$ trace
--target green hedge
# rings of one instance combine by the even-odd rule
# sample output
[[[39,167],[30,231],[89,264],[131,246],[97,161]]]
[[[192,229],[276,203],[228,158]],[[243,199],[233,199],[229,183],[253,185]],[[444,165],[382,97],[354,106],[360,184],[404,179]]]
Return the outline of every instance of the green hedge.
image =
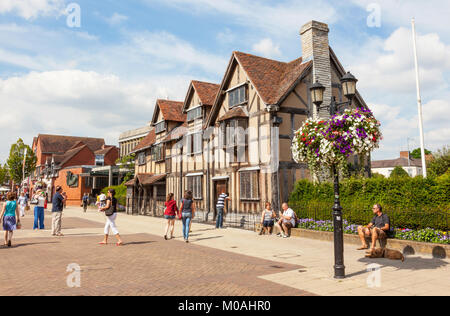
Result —
[[[107,194],[107,193],[109,189],[113,189],[116,191],[116,195],[115,196],[118,202],[118,204],[125,206],[126,204],[126,200],[127,188],[126,186],[122,184],[123,185],[107,187],[102,190],[102,193]]]
[[[411,178],[393,178],[351,179],[342,181],[340,186],[341,202],[343,209],[344,219],[356,224],[367,224],[373,216],[371,210],[374,203],[380,203],[387,214],[391,217],[393,226],[400,228],[420,229],[429,227],[437,229],[448,230],[450,217],[450,176],[445,175],[438,178],[425,179],[421,177]],[[317,220],[332,220],[331,210],[334,200],[334,189],[332,183],[314,184],[306,179],[297,183],[295,188],[291,195],[290,203],[300,218],[311,218]]]

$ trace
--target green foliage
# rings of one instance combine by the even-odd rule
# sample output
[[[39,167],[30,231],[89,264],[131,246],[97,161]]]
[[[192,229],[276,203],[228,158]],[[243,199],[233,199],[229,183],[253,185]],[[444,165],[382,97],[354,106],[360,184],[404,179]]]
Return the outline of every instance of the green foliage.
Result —
[[[429,227],[444,230],[450,227],[450,179],[450,173],[437,178],[429,178],[425,179],[421,177],[354,179],[350,179],[340,182],[340,195],[344,218],[350,222],[361,225],[369,222],[373,216],[371,209],[374,204],[380,203],[387,214],[392,217],[394,227],[420,229]],[[290,202],[291,207],[297,212],[299,218],[312,218],[316,220],[331,220],[334,197],[334,191],[332,183],[315,184],[306,180],[300,180],[291,195]]]
[[[121,184],[122,185],[107,187],[102,190],[102,193],[107,194],[109,189],[114,189],[116,193],[116,195],[115,196],[119,204],[125,206],[126,204],[126,200],[127,188],[125,185]]]
[[[421,159],[421,148],[416,148],[418,149],[414,149],[410,154],[410,157],[416,159]],[[433,153],[432,152],[426,149],[425,150],[425,155],[429,155]]]
[[[11,146],[10,153],[7,163],[10,177],[16,183],[21,183],[23,179],[23,165],[25,149],[27,150],[25,162],[25,178],[31,175],[35,169],[36,165],[37,157],[29,146],[25,144],[21,138],[16,143]]]
[[[409,177],[409,175],[402,167],[398,166],[394,168],[394,169],[391,173],[390,177],[395,178]]]
[[[121,166],[122,168],[126,168],[129,170],[125,176],[123,181],[124,183],[133,178],[134,178],[135,166],[135,160],[136,158],[134,153],[133,153],[118,159],[117,158],[116,164]]]
[[[384,175],[377,173],[372,173],[372,178],[379,179],[384,179],[385,177]]]
[[[8,181],[9,177],[9,175],[8,170],[6,165],[3,166],[3,168],[0,164],[0,186]]]
[[[448,172],[450,165],[450,148],[449,146],[445,146],[445,147],[439,150],[435,153],[433,155],[434,158],[428,164],[427,169],[430,176],[438,177]]]

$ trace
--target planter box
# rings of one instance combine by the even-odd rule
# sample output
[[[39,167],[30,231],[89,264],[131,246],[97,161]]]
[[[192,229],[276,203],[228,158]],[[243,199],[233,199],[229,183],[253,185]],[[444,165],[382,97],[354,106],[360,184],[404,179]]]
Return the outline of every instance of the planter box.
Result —
[[[387,239],[387,248],[398,250],[407,255],[421,254],[432,255],[433,257],[442,259],[446,258],[450,258],[450,245],[446,244],[439,244],[418,242],[398,239]],[[296,228],[291,230],[291,237],[297,237],[308,238],[318,240],[328,241],[332,242],[334,239],[334,233]],[[353,244],[357,246],[362,244],[358,235],[348,234],[344,234],[344,244]],[[257,224],[257,231],[259,232],[261,226]]]

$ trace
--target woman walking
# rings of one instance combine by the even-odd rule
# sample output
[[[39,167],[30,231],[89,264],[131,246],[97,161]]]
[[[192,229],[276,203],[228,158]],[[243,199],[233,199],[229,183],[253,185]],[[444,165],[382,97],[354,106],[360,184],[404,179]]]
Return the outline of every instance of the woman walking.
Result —
[[[34,209],[34,224],[33,228],[34,230],[38,229],[43,230],[45,229],[44,220],[44,209],[46,200],[45,195],[45,193],[40,189],[38,189],[34,195],[32,199],[35,203],[36,205]]]
[[[118,241],[116,244],[118,246],[122,246],[123,244],[119,233],[116,226],[115,221],[117,217],[117,200],[115,197],[116,193],[114,189],[108,189],[108,197],[106,202],[106,206],[102,208],[98,211],[105,212],[106,218],[106,224],[104,230],[105,237],[103,241],[98,244],[102,245],[106,245],[108,241],[109,233],[110,228],[116,237]]]
[[[17,205],[16,198],[16,194],[12,192],[7,194],[7,201],[8,202],[4,203],[0,217],[0,223],[2,223],[3,229],[5,232],[5,243],[8,247],[12,247],[12,241],[13,231],[17,229],[17,226],[20,226],[20,222],[19,211]]]
[[[183,227],[183,236],[186,243],[190,242],[189,241],[190,224],[192,220],[195,216],[195,205],[193,202],[193,196],[191,191],[187,191],[185,194],[181,204],[180,210],[181,212]]]
[[[164,213],[164,217],[167,221],[164,239],[167,240],[169,239],[168,236],[170,230],[170,239],[174,239],[173,233],[174,231],[175,219],[179,212],[177,207],[176,202],[174,199],[174,195],[173,193],[169,193],[166,200],[165,204],[166,208]]]

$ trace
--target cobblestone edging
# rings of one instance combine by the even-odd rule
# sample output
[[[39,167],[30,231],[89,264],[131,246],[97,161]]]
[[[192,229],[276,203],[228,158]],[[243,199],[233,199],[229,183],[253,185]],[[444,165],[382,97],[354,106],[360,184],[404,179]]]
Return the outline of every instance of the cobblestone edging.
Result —
[[[401,251],[407,255],[421,254],[428,255],[432,255],[433,257],[443,259],[450,258],[450,245],[441,244],[427,243],[396,239],[387,239],[387,248],[393,249]],[[334,237],[333,232],[329,232],[317,231],[297,228],[291,230],[291,236],[326,241],[333,241]],[[350,234],[344,234],[344,243],[360,245],[361,243],[359,236]],[[261,225],[257,225],[256,231],[259,231]]]

